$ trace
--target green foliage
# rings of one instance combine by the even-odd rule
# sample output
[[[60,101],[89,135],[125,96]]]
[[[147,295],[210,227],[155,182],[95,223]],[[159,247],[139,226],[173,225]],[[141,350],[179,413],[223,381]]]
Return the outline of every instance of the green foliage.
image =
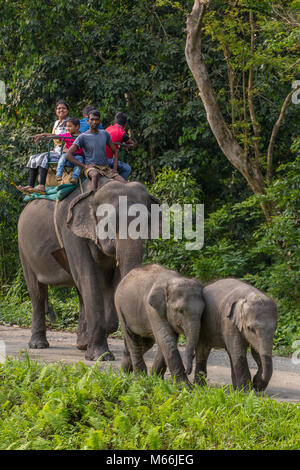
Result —
[[[295,405],[277,402],[268,398],[261,399],[252,392],[242,393],[225,388],[194,387],[191,391],[153,376],[137,378],[112,371],[100,372],[97,365],[89,368],[80,363],[73,366],[58,364],[40,364],[26,360],[11,359],[0,365],[0,449],[21,450],[63,450],[73,449],[108,450],[211,449],[299,449],[300,411]]]
[[[276,179],[264,197],[282,211],[273,218],[271,225],[267,224],[262,215],[259,205],[260,198],[252,196],[239,203],[234,204],[226,203],[218,210],[207,215],[205,219],[205,242],[202,250],[188,252],[185,248],[185,240],[148,241],[146,261],[160,263],[183,274],[194,276],[205,283],[220,278],[232,276],[245,280],[265,291],[277,301],[279,309],[279,321],[274,343],[278,353],[291,353],[291,345],[300,335],[300,311],[299,307],[300,293],[299,286],[300,264],[299,214],[300,162],[299,139],[293,143],[293,151],[297,154],[294,162],[280,167],[278,174],[283,173],[284,177]],[[178,201],[182,203],[201,203],[201,193],[195,180],[186,172],[163,170],[157,177],[155,184],[149,187],[150,192],[171,204]]]
[[[4,324],[21,326],[26,327],[30,327],[32,322],[32,305],[27,290],[22,270],[20,267],[15,280],[10,286],[3,286],[0,297],[0,323]],[[78,297],[75,289],[64,288],[60,288],[49,286],[49,302],[53,310],[56,317],[55,321],[51,320],[49,316],[46,317],[47,326],[51,328],[73,330],[77,325],[79,314]]]

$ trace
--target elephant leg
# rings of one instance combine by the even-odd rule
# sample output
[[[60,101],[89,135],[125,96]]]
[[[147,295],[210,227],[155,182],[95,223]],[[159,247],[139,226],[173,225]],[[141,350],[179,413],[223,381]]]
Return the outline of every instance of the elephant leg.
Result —
[[[76,347],[80,350],[87,350],[88,344],[87,329],[87,325],[85,317],[84,306],[83,302],[82,297],[79,291],[77,290],[79,302],[79,320],[77,329],[76,334],[77,332],[77,340]]]
[[[226,348],[230,358],[231,366],[233,387],[239,390],[247,390],[251,381],[251,376],[247,360],[247,350],[248,344],[241,336],[233,335],[226,341]]]
[[[208,345],[204,344],[200,341],[196,349],[196,365],[195,370],[194,383],[195,383],[202,386],[206,384],[207,370],[207,362],[211,349],[212,348]]]
[[[156,318],[150,317],[150,320],[156,341],[164,357],[171,374],[175,378],[176,382],[183,382],[190,387],[191,385],[187,377],[180,353],[179,354],[177,343],[178,336],[166,321],[161,321],[157,316]]]
[[[114,355],[110,352],[108,347],[106,330],[105,325],[104,305],[103,296],[103,288],[104,284],[103,279],[98,279],[103,276],[100,274],[95,271],[90,273],[87,281],[85,285],[79,286],[82,298],[87,329],[88,346],[85,355],[86,360],[97,360],[100,356],[102,361],[110,361],[114,360]]]
[[[121,368],[126,372],[132,372],[133,370],[132,362],[129,350],[125,338],[124,342],[124,346],[123,355],[121,361]]]
[[[231,375],[232,385],[235,390],[237,387],[237,382],[234,369],[231,357],[229,356],[231,367]]]
[[[125,341],[125,346],[122,359],[121,366],[124,371],[129,372],[133,369],[135,374],[143,374],[147,375],[147,368],[143,358],[144,349],[145,347],[143,339],[139,336],[134,334],[128,330],[125,319],[123,313],[119,310],[119,317]],[[129,357],[128,351],[131,355]]]
[[[115,269],[108,269],[104,274],[105,285],[104,288],[104,303],[105,321],[105,325],[107,334],[113,333],[117,331],[119,322],[118,323],[118,318],[116,309],[114,301],[114,296],[117,285],[115,279]]]
[[[147,367],[145,362],[143,358],[144,344],[143,339],[135,335],[129,335],[125,333],[126,342],[130,351],[130,358],[131,356],[133,370],[135,374],[143,374],[147,375]]]
[[[159,375],[162,379],[163,378],[167,368],[167,365],[163,355],[159,347],[158,349],[155,356],[152,367],[151,372],[153,374]]]
[[[142,341],[142,354],[144,355],[148,350],[152,348],[155,342],[152,338],[143,338]]]
[[[36,280],[28,285],[29,294],[31,299],[32,305],[32,326],[31,330],[32,334],[29,343],[29,347],[33,349],[41,349],[48,348],[49,344],[46,338],[46,327],[45,310],[45,306],[47,298],[48,290],[48,286],[40,283]]]
[[[33,270],[29,266],[20,248],[19,249],[19,253],[22,265],[24,276],[32,304],[32,319],[31,338],[29,342],[29,348],[38,349],[48,348],[49,344],[46,338],[46,322],[45,318],[46,312],[46,305],[48,301],[48,285],[39,283]]]

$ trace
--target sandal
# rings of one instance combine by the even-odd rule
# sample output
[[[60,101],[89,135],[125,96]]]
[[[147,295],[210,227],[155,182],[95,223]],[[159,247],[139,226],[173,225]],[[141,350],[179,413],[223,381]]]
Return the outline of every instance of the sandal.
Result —
[[[35,189],[31,192],[33,193],[37,193],[42,195],[46,195],[46,191]]]
[[[39,185],[35,188],[34,188],[33,192],[36,193],[40,194],[45,195],[46,193],[45,189],[39,189],[39,188],[44,186]]]
[[[34,190],[34,188],[26,188],[19,185],[15,185],[16,189],[17,189],[21,192],[25,193],[26,195],[30,196]]]

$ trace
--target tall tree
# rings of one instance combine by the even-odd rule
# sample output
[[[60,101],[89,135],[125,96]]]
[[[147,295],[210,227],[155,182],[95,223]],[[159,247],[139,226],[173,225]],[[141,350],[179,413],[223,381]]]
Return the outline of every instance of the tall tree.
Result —
[[[286,114],[292,95],[296,91],[291,89],[291,80],[300,69],[297,54],[300,34],[298,25],[290,21],[283,22],[281,16],[286,12],[285,7],[292,6],[293,2],[278,1],[273,5],[266,1],[248,0],[230,0],[225,4],[217,0],[195,0],[192,10],[187,19],[186,60],[197,84],[210,126],[223,153],[232,164],[244,177],[255,194],[265,194],[265,189],[272,179],[273,153],[276,136]],[[229,89],[230,93],[228,103],[231,110],[231,123],[227,122],[219,106],[202,52],[202,40],[207,33],[215,39],[223,53],[227,65]],[[290,88],[279,108],[279,114],[275,120],[268,143],[265,134],[266,130],[261,128],[255,104],[259,104],[257,97],[264,87],[264,83],[261,83],[260,70],[264,78],[265,67],[273,73],[274,83],[279,80],[285,89],[288,80]],[[272,207],[263,201],[261,204],[267,221],[272,217]],[[291,18],[287,13],[286,18]]]

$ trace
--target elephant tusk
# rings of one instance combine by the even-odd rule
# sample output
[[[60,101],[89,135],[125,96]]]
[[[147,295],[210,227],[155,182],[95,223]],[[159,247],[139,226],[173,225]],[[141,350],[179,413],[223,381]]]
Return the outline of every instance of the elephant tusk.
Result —
[[[120,261],[116,260],[116,267],[119,267],[119,262]]]

